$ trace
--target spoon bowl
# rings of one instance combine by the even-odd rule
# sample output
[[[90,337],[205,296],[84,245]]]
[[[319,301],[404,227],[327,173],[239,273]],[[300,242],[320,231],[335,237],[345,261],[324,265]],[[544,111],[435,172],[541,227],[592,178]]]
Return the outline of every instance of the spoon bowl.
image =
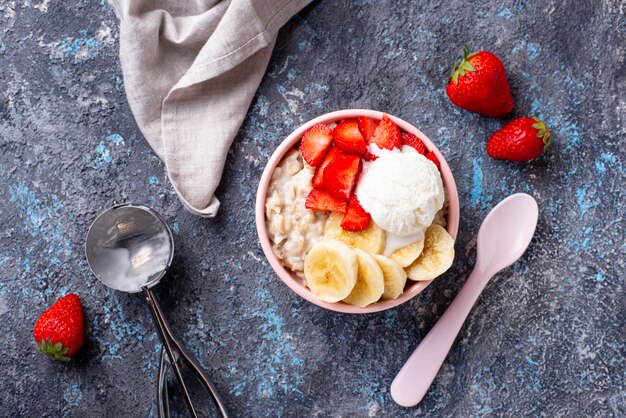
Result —
[[[514,263],[525,251],[533,237],[538,218],[538,207],[535,199],[526,194],[520,193],[508,197],[499,203],[487,216],[479,229],[477,241],[477,255],[476,268],[481,268],[483,272],[490,272],[494,274],[498,271]]]

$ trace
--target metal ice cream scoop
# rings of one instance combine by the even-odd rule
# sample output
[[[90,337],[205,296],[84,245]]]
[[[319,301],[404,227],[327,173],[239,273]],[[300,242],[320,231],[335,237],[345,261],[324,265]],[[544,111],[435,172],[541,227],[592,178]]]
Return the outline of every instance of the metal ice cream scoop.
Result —
[[[113,289],[131,293],[142,292],[151,312],[161,340],[192,416],[198,417],[198,409],[191,397],[197,399],[190,390],[191,384],[190,379],[195,378],[209,393],[214,405],[223,418],[228,416],[215,388],[208,379],[206,374],[174,335],[151,289],[162,279],[172,262],[174,251],[174,245],[172,233],[163,218],[154,211],[144,206],[122,204],[116,205],[100,214],[90,227],[86,239],[86,257],[93,274],[104,284]]]

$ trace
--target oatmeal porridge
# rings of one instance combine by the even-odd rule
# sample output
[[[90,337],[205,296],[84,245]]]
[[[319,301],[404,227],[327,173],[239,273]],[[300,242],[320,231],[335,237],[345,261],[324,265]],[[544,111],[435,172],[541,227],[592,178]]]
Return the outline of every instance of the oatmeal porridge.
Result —
[[[287,268],[301,276],[304,269],[304,258],[314,244],[323,238],[324,226],[328,213],[310,210],[305,208],[305,201],[312,188],[312,180],[314,173],[314,169],[303,162],[302,157],[298,151],[294,149],[288,152],[281,163],[276,167],[272,177],[266,200],[266,215],[268,230],[272,244],[272,249],[275,254]]]

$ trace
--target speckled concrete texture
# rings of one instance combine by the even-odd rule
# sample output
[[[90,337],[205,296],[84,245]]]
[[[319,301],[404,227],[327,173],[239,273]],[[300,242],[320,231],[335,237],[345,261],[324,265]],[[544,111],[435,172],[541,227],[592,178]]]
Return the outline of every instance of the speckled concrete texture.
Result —
[[[136,417],[155,416],[155,383],[159,344],[147,309],[139,297],[106,289],[90,274],[83,255],[84,237],[93,218],[115,200],[147,204],[163,214],[174,230],[177,250],[172,270],[156,290],[176,332],[207,369],[234,417],[407,417],[411,416],[622,417],[626,415],[625,358],[625,154],[622,149],[626,133],[626,8],[620,0],[578,1],[358,1],[316,2],[297,15],[280,33],[269,68],[232,149],[218,193],[223,206],[217,219],[199,219],[184,211],[172,190],[162,165],[138,131],[126,101],[118,57],[118,33],[115,15],[106,2],[42,0],[0,1],[0,336],[0,416]],[[384,110],[415,124],[440,146],[456,177],[462,208],[455,266],[413,301],[388,312],[361,317],[324,311],[295,296],[273,273],[259,248],[253,221],[255,191],[263,166],[277,144],[300,124],[326,111],[356,107]],[[479,300],[424,402],[414,409],[395,406],[387,390],[399,368],[449,304],[471,270],[475,257],[475,236],[482,219],[496,202],[517,191],[535,195],[541,210],[536,236],[524,258],[499,274]],[[515,116],[535,114],[546,119],[554,134],[553,147],[534,163],[515,164],[492,160],[483,150],[487,137],[505,122],[458,110],[448,101],[443,88],[453,60],[465,43],[497,53],[505,64],[515,101]],[[78,293],[83,301],[87,327],[86,345],[71,364],[54,363],[35,351],[32,328],[40,312],[68,291]]]

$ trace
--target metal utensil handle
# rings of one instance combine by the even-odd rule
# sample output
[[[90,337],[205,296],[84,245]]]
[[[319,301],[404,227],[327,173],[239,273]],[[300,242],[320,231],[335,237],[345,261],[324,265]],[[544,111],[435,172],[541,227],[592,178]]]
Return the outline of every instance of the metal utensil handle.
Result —
[[[157,414],[159,418],[170,418],[168,389],[167,384],[167,370],[166,370],[168,359],[166,351],[163,348],[160,352],[159,367],[157,378]]]
[[[167,353],[175,373],[175,375],[180,385],[185,399],[193,418],[198,418],[197,414],[181,373],[176,356],[174,352],[174,348],[171,339],[172,338],[171,331],[168,334],[169,328],[165,319],[162,314],[157,301],[152,291],[148,288],[144,286],[143,291],[145,299],[149,307],[157,328],[160,338]]]
[[[169,356],[172,367],[182,388],[191,410],[195,417],[195,412],[187,389],[184,385],[178,362],[184,361],[188,367],[202,383],[211,396],[212,399],[223,418],[228,418],[228,414],[223,403],[220,398],[216,389],[209,380],[205,372],[197,362],[187,352],[184,347],[175,336],[166,320],[162,311],[153,293],[150,289],[144,288],[144,294],[155,319],[158,323],[159,333],[163,342],[164,347]],[[177,355],[173,355],[175,350]]]

